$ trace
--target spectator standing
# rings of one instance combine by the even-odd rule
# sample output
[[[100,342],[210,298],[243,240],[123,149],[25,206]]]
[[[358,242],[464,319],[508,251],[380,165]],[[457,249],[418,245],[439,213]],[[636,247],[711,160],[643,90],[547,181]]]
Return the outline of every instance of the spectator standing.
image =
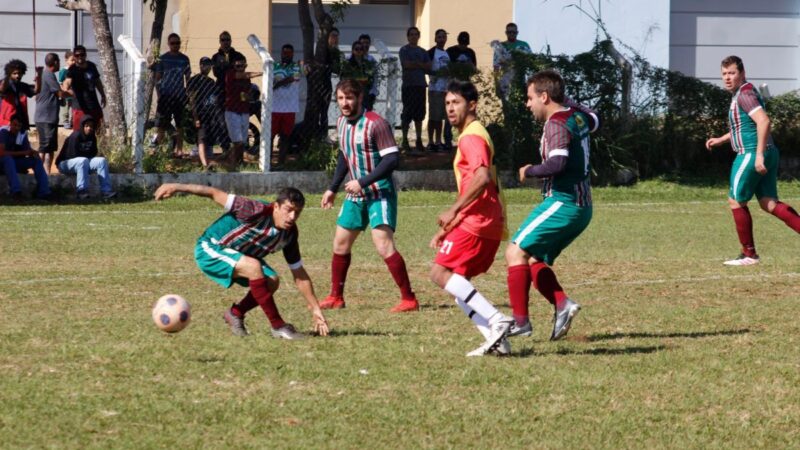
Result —
[[[7,180],[11,197],[17,200],[22,199],[21,186],[17,173],[26,173],[28,169],[33,169],[37,184],[37,198],[44,199],[49,199],[51,195],[48,177],[43,165],[36,152],[31,147],[26,133],[22,128],[23,120],[21,114],[16,114],[10,117],[8,125],[0,128],[0,162]]]
[[[494,70],[499,74],[498,89],[498,93],[502,101],[505,101],[514,77],[513,58],[513,53],[520,53],[531,54],[532,51],[528,43],[517,39],[518,32],[518,26],[514,23],[507,23],[505,32],[507,40],[500,43],[494,46],[493,64]]]
[[[77,198],[82,200],[89,197],[88,190],[89,174],[94,171],[97,175],[99,180],[101,194],[103,199],[111,199],[117,195],[112,189],[109,171],[108,163],[105,157],[99,155],[95,130],[95,120],[90,116],[84,115],[81,120],[79,131],[73,131],[64,143],[56,161],[59,171],[64,174],[76,174],[76,182]]]
[[[445,97],[449,80],[447,75],[450,58],[444,46],[447,40],[447,33],[443,28],[435,31],[435,45],[428,52],[432,64],[431,69],[429,88],[428,135],[428,152],[442,151],[446,148],[448,152],[452,146],[449,138],[445,144],[442,143],[443,125],[446,117],[445,110]]]
[[[233,61],[234,70],[226,72],[225,79],[225,120],[229,136],[233,146],[228,156],[228,168],[232,170],[243,160],[244,146],[247,141],[250,111],[250,94],[251,86],[250,79],[262,76],[261,72],[246,72],[247,63],[244,55],[238,54]]]
[[[56,74],[60,68],[59,56],[54,53],[48,53],[45,58],[45,69],[41,76],[41,88],[36,97],[36,108],[34,119],[39,141],[39,153],[44,165],[45,173],[50,174],[53,155],[57,149],[58,143],[59,114],[60,102],[64,94],[59,85]]]
[[[169,126],[170,121],[174,119],[176,135],[175,157],[183,157],[183,114],[187,101],[186,86],[191,74],[189,57],[180,52],[181,40],[179,34],[173,33],[168,36],[169,51],[161,55],[154,68],[155,76],[158,88],[157,121],[157,127],[156,142],[161,142],[164,136],[165,128]]]
[[[476,55],[473,49],[469,48],[470,40],[469,32],[463,31],[459,33],[457,40],[458,44],[447,48],[447,52],[450,58],[451,64],[465,64],[473,70],[477,70],[477,64]],[[459,81],[470,81],[467,79],[462,79]],[[451,76],[455,78],[455,75],[451,74]],[[461,73],[460,69],[457,73]]]
[[[232,69],[233,63],[238,57],[243,57],[243,55],[237,51],[231,46],[232,40],[230,33],[224,30],[219,37],[219,42],[220,46],[218,52],[212,56],[213,68],[213,73],[218,87],[221,93],[225,94],[225,75]],[[220,98],[221,104],[224,100],[224,95]]]
[[[279,145],[279,165],[284,162],[288,149],[289,139],[295,124],[296,114],[299,110],[299,88],[302,64],[294,61],[294,47],[290,44],[284,44],[281,50],[281,60],[274,63],[273,104],[271,138],[271,144],[277,134],[280,138]]]
[[[426,95],[427,84],[425,78],[425,73],[431,70],[431,61],[426,51],[418,45],[421,31],[416,27],[409,27],[407,31],[408,44],[400,48],[399,54],[402,70],[402,98],[403,110],[401,114],[402,147],[405,152],[410,152],[410,146],[408,140],[409,125],[413,121],[415,125],[416,137],[416,147],[418,151],[423,150],[422,137],[422,122],[425,117]]]
[[[366,58],[365,54],[366,50],[366,45],[360,40],[356,40],[351,47],[351,57],[342,65],[341,79],[352,79],[360,84],[364,93],[364,101],[363,106],[366,111],[371,111],[372,105],[368,109],[366,104],[370,96],[368,93],[371,92],[375,79],[375,65]],[[374,102],[374,95],[371,100]]]
[[[94,119],[98,130],[102,125],[103,112],[106,102],[106,96],[99,72],[95,64],[87,60],[87,52],[84,46],[78,45],[73,50],[73,55],[76,63],[68,69],[65,79],[61,88],[74,98],[72,119],[73,131],[80,129],[82,115],[91,115]],[[98,100],[96,91],[100,93],[100,100]]]
[[[63,124],[64,128],[71,129],[72,126],[71,121],[71,109],[73,100],[70,96],[65,96],[60,103],[59,120],[61,124]],[[61,86],[66,78],[67,70],[75,64],[75,61],[72,50],[65,51],[64,60],[64,64],[60,69],[57,76],[57,81]]]
[[[358,39],[364,49],[364,59],[373,65],[373,73],[372,82],[368,91],[364,91],[366,92],[363,105],[366,111],[372,111],[379,91],[378,87],[379,85],[379,81],[377,76],[378,72],[378,61],[370,54],[371,40],[371,36],[368,34],[361,34]]]
[[[37,75],[34,81],[35,87],[22,81],[22,77],[26,74],[27,66],[23,61],[16,59],[12,59],[4,66],[5,77],[0,82],[0,115],[0,126],[6,126],[10,124],[10,118],[15,115],[18,115],[21,122],[21,130],[27,132],[30,124],[29,121],[27,105],[28,98],[35,96],[40,91],[41,83],[40,76],[41,68],[37,68]]]
[[[213,145],[218,142],[218,136],[222,126],[220,122],[219,100],[220,92],[218,86],[208,75],[211,71],[213,66],[212,59],[203,56],[200,60],[200,72],[190,78],[187,84],[187,91],[189,103],[193,118],[193,123],[197,131],[198,150],[201,163],[204,169],[208,169],[213,155]]]
[[[341,72],[342,61],[343,57],[342,52],[338,49],[340,32],[337,27],[333,27],[328,36],[328,48],[327,57],[325,61],[324,80],[322,84],[323,90],[319,98],[322,103],[319,108],[320,114],[318,118],[322,136],[327,136],[328,126],[328,114],[333,91],[332,80],[333,73],[339,75]]]

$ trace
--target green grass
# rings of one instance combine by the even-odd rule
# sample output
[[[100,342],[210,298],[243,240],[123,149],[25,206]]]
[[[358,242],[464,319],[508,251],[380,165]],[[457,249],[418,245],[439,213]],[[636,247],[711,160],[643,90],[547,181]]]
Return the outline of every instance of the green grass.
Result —
[[[560,257],[555,268],[562,284],[584,307],[565,342],[549,343],[551,308],[532,291],[533,337],[513,340],[513,358],[466,359],[463,354],[480,344],[480,337],[447,295],[428,281],[427,272],[434,253],[426,246],[435,229],[434,218],[454,197],[451,193],[401,192],[398,241],[424,309],[419,314],[391,315],[387,311],[400,296],[368,238],[357,241],[347,288],[348,309],[327,313],[333,336],[290,343],[270,338],[267,322],[258,310],[247,318],[253,336],[240,340],[230,335],[221,318],[222,309],[243,295],[243,289],[223,290],[202,276],[192,259],[194,240],[221,211],[211,201],[194,197],[134,204],[2,207],[0,301],[0,448],[599,448],[788,448],[800,443],[800,288],[800,238],[776,219],[753,208],[756,240],[763,263],[751,268],[727,268],[720,263],[739,252],[732,219],[724,201],[725,185],[691,187],[656,180],[628,188],[595,189],[595,218],[585,233]],[[302,256],[320,294],[327,293],[335,212],[318,209],[319,196],[312,196],[300,222]],[[150,305],[164,293],[180,293],[193,304],[193,323],[177,336],[160,333],[150,321]],[[269,258],[284,279],[276,298],[285,318],[306,330],[311,323],[280,254]],[[505,269],[501,250],[490,273],[475,279],[476,286],[495,303],[506,305]],[[531,188],[507,191],[511,229],[517,226],[540,198]],[[781,183],[779,190],[788,203],[800,206],[800,183]]]

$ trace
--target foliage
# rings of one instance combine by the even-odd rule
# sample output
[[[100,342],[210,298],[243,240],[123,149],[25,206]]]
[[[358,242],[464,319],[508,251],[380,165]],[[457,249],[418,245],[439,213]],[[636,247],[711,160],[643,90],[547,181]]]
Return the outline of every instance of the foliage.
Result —
[[[335,169],[337,160],[338,145],[329,144],[324,138],[318,138],[310,141],[308,148],[298,154],[297,160],[291,161],[286,161],[285,170],[321,171],[319,170],[332,174]]]
[[[800,157],[800,92],[794,91],[771,98],[767,100],[767,109],[771,122],[772,136],[782,155],[789,155],[795,157]]]

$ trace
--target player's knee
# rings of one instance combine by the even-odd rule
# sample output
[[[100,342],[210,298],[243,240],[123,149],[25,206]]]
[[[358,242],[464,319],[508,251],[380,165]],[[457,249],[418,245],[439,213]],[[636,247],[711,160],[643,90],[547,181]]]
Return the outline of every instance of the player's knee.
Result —
[[[275,292],[279,289],[280,285],[280,279],[276,276],[269,276],[271,277],[267,277],[267,286],[270,292],[274,293]]]
[[[243,256],[236,265],[236,272],[241,276],[251,280],[256,279],[262,278],[264,277],[261,266],[261,262],[254,258],[247,256]]]
[[[512,265],[525,264],[527,259],[527,255],[525,253],[520,247],[513,243],[509,243],[506,249],[505,254],[505,258],[508,265]]]
[[[762,210],[766,211],[767,213],[771,213],[777,204],[775,200],[771,198],[763,198],[759,199],[759,204]]]
[[[429,277],[432,282],[441,288],[444,288],[451,274],[448,269],[438,264],[433,264],[433,265],[429,274]]]

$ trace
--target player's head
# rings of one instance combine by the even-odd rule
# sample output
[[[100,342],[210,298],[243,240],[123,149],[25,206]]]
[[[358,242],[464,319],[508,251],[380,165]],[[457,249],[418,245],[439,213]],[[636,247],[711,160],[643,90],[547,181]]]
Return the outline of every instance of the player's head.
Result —
[[[420,38],[420,30],[416,26],[412,26],[407,29],[407,39],[410,45],[417,45],[418,42]]]
[[[228,31],[224,31],[220,33],[219,37],[220,49],[221,49],[226,52],[231,48],[232,39],[230,34]]]
[[[462,130],[470,122],[476,118],[477,110],[477,104],[479,95],[476,86],[468,81],[452,80],[447,87],[447,93],[445,99],[445,105],[448,122],[457,129]]]
[[[336,98],[338,106],[343,116],[349,119],[357,118],[360,115],[362,110],[363,90],[362,85],[353,79],[343,79],[337,84],[336,91]]]
[[[437,29],[435,32],[435,38],[434,36],[435,42],[437,47],[443,47],[446,43],[447,41],[447,37],[448,33],[443,29]]]
[[[527,80],[527,101],[526,106],[532,113],[537,120],[546,120],[549,116],[549,112],[563,104],[565,97],[565,82],[559,73],[551,69],[548,69],[537,72]]]
[[[742,59],[734,55],[732,55],[725,58],[721,61],[721,70],[722,78],[725,89],[734,92],[745,82],[745,71]]]
[[[57,53],[48,53],[45,57],[45,65],[49,70],[54,71],[58,71],[60,67],[60,59]]]
[[[512,22],[507,24],[505,29],[505,33],[508,40],[508,41],[512,42],[516,41],[516,40],[518,33],[518,28],[516,24]]]
[[[5,76],[15,81],[19,81],[25,74],[27,70],[27,65],[22,61],[18,59],[12,59],[6,64],[4,68]]]
[[[463,31],[458,34],[457,41],[459,45],[468,46],[470,43],[470,35],[467,31]]]
[[[282,46],[281,51],[281,62],[286,63],[292,62],[294,55],[294,46],[288,43]]]
[[[9,119],[9,130],[11,134],[15,134],[19,133],[22,128],[23,119],[20,113],[14,113]]]
[[[295,188],[287,187],[279,191],[275,201],[275,206],[273,210],[273,221],[275,226],[280,229],[289,229],[297,222],[305,204],[305,198],[301,191]]]

